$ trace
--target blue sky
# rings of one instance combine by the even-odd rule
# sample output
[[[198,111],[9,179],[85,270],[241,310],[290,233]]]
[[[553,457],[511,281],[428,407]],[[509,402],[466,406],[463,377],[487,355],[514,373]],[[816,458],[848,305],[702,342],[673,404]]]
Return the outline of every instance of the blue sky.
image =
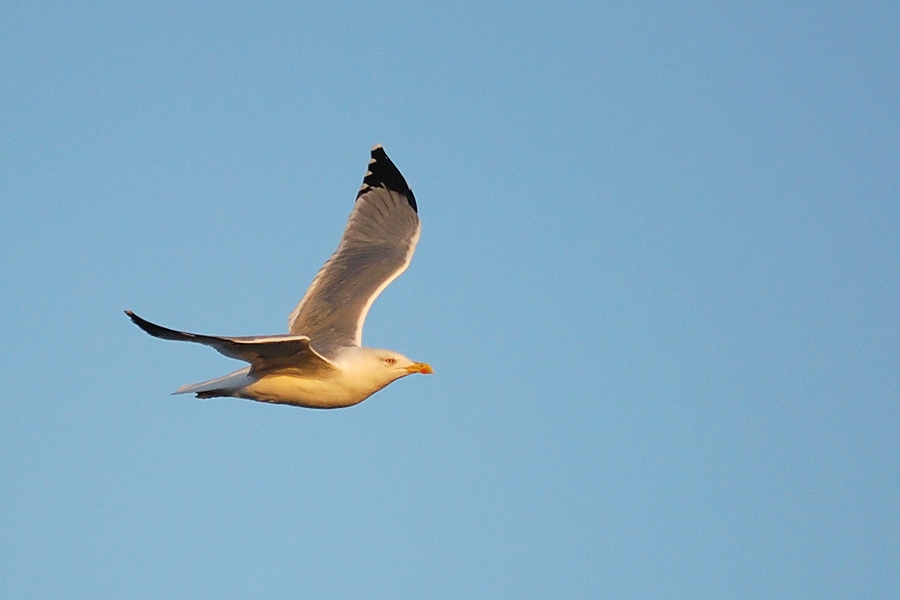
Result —
[[[0,597],[170,598],[890,598],[900,585],[900,201],[900,11],[886,3],[757,3],[752,6],[630,4],[332,3],[327,7],[183,3],[5,3],[0,10],[0,340]],[[212,378],[239,366],[209,349],[151,339],[122,315],[125,308],[172,327],[216,335],[285,332],[288,314],[339,239],[373,144],[381,142],[416,192],[424,231],[411,268],[374,303],[363,340],[433,364],[436,375],[403,379],[351,410],[316,411],[227,399],[203,401],[168,394],[181,384]]]

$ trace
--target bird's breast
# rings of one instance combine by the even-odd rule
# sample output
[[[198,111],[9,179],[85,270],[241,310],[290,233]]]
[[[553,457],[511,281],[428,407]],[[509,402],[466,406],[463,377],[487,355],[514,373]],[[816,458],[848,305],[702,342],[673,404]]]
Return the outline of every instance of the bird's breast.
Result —
[[[238,391],[237,395],[243,398],[266,402],[293,405],[312,408],[337,408],[351,406],[363,401],[378,389],[361,389],[353,385],[349,385],[339,377],[327,379],[306,378],[291,374],[267,374]]]

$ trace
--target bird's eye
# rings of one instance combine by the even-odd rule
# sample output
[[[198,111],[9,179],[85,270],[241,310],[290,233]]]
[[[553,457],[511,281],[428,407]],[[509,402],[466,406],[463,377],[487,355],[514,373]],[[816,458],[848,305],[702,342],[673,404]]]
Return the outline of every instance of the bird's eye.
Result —
[[[384,359],[384,363],[389,366],[391,366],[395,364],[396,363],[396,359],[392,357],[389,357]]]

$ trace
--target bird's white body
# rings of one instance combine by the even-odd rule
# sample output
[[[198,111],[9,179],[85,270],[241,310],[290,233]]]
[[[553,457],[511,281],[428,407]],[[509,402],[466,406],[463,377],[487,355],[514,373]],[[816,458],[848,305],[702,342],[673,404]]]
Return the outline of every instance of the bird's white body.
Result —
[[[285,404],[310,408],[339,408],[351,406],[359,403],[397,379],[413,373],[431,373],[430,367],[422,363],[416,363],[397,353],[385,350],[357,347],[345,347],[332,360],[335,368],[317,377],[310,377],[302,373],[288,370],[256,376],[252,375],[247,367],[211,381],[184,386],[177,390],[175,394],[216,392],[216,394],[272,403]]]
[[[343,373],[337,377],[327,380],[308,379],[289,374],[279,375],[266,375],[236,392],[235,396],[267,402],[289,404],[311,408],[338,408],[352,406],[364,400],[384,386],[368,390],[355,384],[352,378]]]

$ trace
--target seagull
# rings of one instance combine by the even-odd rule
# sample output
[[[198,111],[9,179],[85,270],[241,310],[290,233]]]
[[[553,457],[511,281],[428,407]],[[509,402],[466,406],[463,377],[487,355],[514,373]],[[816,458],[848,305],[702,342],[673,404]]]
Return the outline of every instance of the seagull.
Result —
[[[136,325],[150,335],[161,339],[191,342],[210,346],[225,356],[247,362],[249,366],[212,380],[180,387],[174,394],[195,393],[197,398],[234,397],[263,402],[324,409],[347,407],[358,404],[394,381],[414,373],[433,374],[429,364],[414,361],[394,351],[362,347],[362,330],[367,313],[377,296],[408,267],[421,232],[415,197],[404,178],[379,144],[371,150],[371,159],[346,227],[337,249],[317,274],[308,290],[289,316],[289,333],[285,335],[230,337],[208,336],[169,329],[145,320],[129,310],[124,311]]]

